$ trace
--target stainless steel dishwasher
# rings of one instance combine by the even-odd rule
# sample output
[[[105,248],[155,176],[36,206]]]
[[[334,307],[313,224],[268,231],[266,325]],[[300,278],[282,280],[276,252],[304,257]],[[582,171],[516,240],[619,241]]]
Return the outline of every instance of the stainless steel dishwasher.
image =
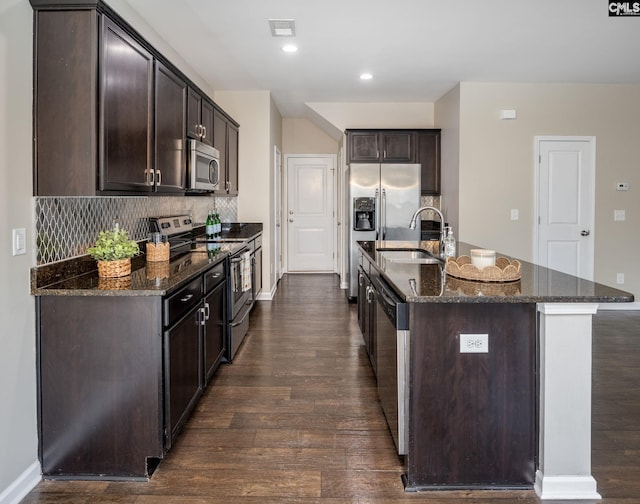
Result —
[[[408,306],[379,275],[373,275],[372,280],[374,285],[377,304],[375,323],[377,374],[377,386],[379,398],[395,444],[399,455],[405,455],[407,446],[408,420],[408,405],[409,325]]]

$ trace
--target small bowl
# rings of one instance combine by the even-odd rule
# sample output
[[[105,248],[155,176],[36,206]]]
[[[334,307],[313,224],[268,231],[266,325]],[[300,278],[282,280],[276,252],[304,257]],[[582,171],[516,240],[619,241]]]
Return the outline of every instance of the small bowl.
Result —
[[[494,250],[482,249],[471,249],[470,252],[471,260],[471,264],[480,270],[488,266],[495,266],[496,257],[496,253]]]

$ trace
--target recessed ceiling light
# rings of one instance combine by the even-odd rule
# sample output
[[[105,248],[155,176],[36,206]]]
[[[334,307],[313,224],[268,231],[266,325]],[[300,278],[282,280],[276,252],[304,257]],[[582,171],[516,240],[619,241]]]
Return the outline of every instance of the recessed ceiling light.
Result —
[[[370,73],[366,72],[360,75],[360,79],[363,80],[371,80],[373,77],[374,76]]]
[[[293,53],[298,51],[298,47],[296,45],[292,44],[288,44],[284,46],[283,45],[282,50],[285,52],[289,53]]]

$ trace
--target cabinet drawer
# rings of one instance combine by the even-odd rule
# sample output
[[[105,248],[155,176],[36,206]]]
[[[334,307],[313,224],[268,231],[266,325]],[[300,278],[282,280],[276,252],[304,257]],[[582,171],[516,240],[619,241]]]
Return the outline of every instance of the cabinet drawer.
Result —
[[[164,304],[164,312],[163,323],[165,327],[169,326],[179,319],[183,315],[199,303],[202,297],[202,277],[200,276],[174,294],[165,299]]]
[[[226,261],[222,261],[209,270],[204,274],[204,292],[207,293],[214,289],[218,285],[224,281],[226,277],[225,271],[225,267]]]

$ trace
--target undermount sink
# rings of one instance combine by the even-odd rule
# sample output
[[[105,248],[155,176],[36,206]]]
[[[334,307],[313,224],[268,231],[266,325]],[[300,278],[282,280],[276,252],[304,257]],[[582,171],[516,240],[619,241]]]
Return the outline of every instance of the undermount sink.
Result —
[[[390,262],[405,263],[428,264],[438,264],[442,263],[442,260],[435,256],[423,250],[416,249],[392,250],[378,249],[379,255],[386,261]]]

